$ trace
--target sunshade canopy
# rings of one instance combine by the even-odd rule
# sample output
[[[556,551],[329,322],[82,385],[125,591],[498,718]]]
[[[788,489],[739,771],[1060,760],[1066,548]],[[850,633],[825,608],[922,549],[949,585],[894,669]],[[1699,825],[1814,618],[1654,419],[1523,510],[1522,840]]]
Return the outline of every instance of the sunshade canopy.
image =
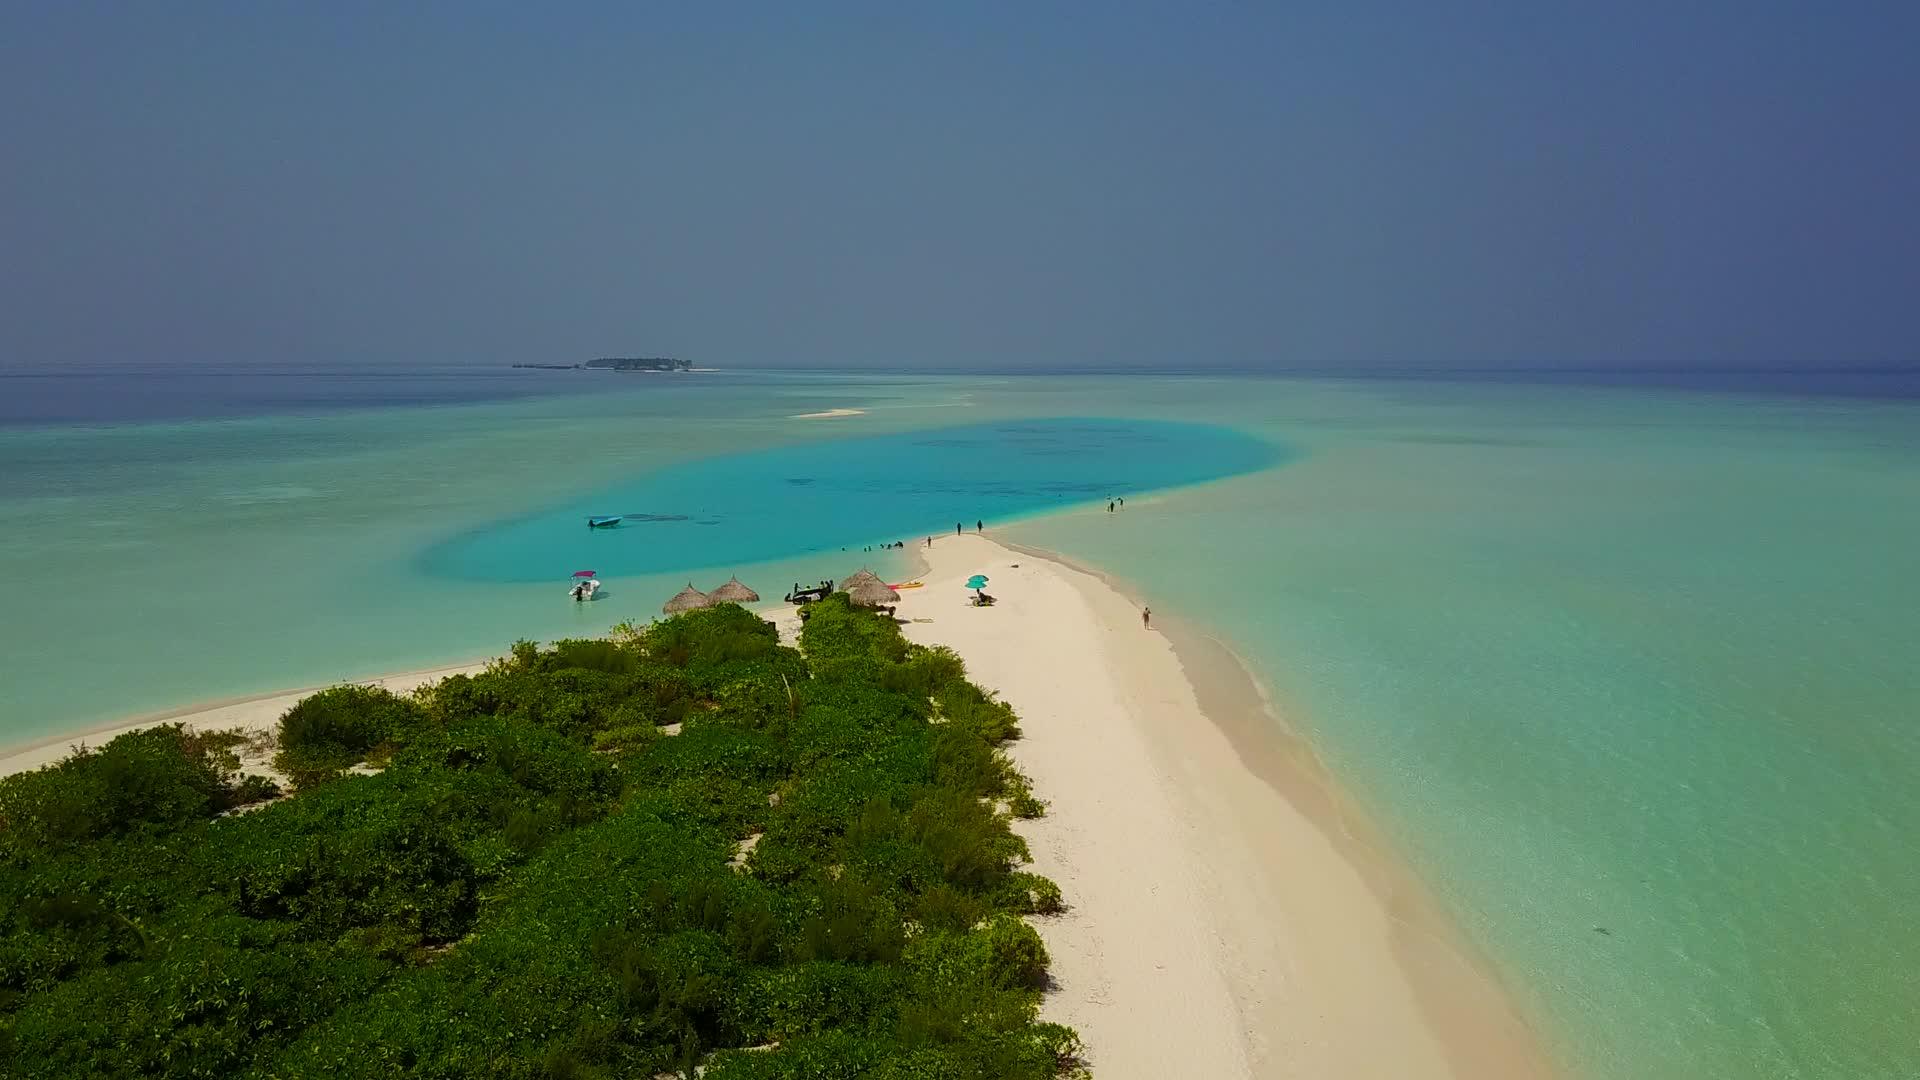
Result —
[[[715,604],[712,599],[689,584],[686,588],[669,600],[663,607],[663,613],[670,615],[701,608],[711,607]]]

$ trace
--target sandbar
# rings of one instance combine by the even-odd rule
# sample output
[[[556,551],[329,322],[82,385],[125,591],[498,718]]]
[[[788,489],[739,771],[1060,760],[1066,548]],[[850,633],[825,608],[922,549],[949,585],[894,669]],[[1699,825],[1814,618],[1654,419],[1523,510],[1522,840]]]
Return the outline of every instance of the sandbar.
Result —
[[[1099,575],[978,536],[942,537],[919,552],[927,565],[924,588],[902,591],[898,616],[911,640],[954,647],[975,679],[1016,708],[1024,735],[1007,749],[1050,811],[1017,827],[1031,847],[1036,871],[1057,881],[1070,907],[1063,915],[1035,919],[1054,961],[1042,1015],[1076,1027],[1100,1080],[1177,1076],[1516,1080],[1553,1075],[1536,1041],[1496,982],[1463,950],[1409,875],[1329,823],[1325,781],[1293,763],[1291,775],[1249,748],[1263,740],[1276,755],[1286,749],[1255,683],[1231,655],[1218,651],[1212,665],[1189,660],[1159,626],[1144,628],[1137,604]],[[993,607],[972,607],[962,582],[975,572],[988,574]],[[1209,714],[1240,713],[1230,725]]]
[[[867,410],[855,408],[835,408],[827,410],[793,415],[790,419],[835,419],[865,415]]]

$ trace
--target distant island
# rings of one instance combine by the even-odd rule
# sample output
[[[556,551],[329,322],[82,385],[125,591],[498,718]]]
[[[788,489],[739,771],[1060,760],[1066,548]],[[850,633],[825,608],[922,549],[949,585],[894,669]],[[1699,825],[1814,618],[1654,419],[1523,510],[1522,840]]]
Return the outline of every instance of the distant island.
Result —
[[[552,370],[572,370],[588,368],[628,371],[664,372],[679,371],[684,372],[693,370],[691,362],[673,358],[599,358],[580,364],[555,364],[515,363],[511,367]]]

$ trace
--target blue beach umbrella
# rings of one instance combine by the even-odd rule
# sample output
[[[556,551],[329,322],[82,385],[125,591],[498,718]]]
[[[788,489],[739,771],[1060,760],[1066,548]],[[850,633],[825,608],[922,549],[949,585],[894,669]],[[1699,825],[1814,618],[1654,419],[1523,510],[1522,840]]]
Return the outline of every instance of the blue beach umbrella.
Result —
[[[985,575],[977,574],[969,578],[965,583],[965,587],[969,589],[982,589],[987,583],[988,579]]]

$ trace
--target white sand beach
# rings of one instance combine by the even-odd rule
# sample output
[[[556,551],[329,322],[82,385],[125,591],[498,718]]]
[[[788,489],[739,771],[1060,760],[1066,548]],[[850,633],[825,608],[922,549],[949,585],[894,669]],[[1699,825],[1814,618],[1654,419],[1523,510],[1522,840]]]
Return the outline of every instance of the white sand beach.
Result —
[[[1287,791],[1303,780],[1255,773],[1226,732],[1201,710],[1202,696],[1228,702],[1240,681],[1238,706],[1260,709],[1250,679],[1231,662],[1207,674],[1210,692],[1199,694],[1165,634],[1143,628],[1138,607],[1097,576],[975,536],[942,537],[928,550],[924,588],[903,591],[898,615],[914,641],[953,646],[965,659],[971,676],[1016,707],[1024,735],[1009,751],[1050,806],[1047,816],[1021,825],[1039,871],[1060,883],[1071,910],[1037,922],[1052,955],[1054,981],[1042,1014],[1078,1028],[1101,1080],[1141,1077],[1512,1078],[1549,1075],[1544,1060],[1498,988],[1457,951],[1408,878],[1330,835],[1307,804],[1325,793]],[[971,574],[987,573],[994,607],[972,608],[962,582]]]
[[[867,410],[856,408],[836,408],[827,410],[793,415],[790,419],[832,419],[845,418],[865,415]]]

